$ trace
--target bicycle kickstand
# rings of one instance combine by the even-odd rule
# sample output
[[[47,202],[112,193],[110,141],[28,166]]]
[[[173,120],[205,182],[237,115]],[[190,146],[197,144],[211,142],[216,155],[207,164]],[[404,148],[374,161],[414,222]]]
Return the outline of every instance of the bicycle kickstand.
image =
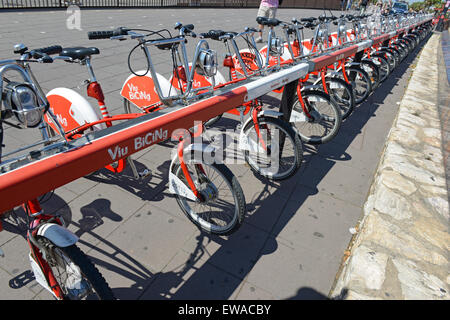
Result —
[[[148,169],[147,168],[142,171],[139,172],[137,169],[133,159],[132,160],[131,156],[128,156],[126,159],[133,173],[133,175],[136,180],[140,179],[144,179],[151,175],[151,171]]]

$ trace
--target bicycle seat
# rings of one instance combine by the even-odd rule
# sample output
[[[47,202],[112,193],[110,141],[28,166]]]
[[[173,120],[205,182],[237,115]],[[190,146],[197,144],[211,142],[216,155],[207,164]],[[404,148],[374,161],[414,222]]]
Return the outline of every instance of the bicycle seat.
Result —
[[[257,24],[268,26],[277,26],[282,22],[279,20],[274,18],[258,17],[257,16],[256,21],[259,23]]]
[[[62,56],[67,56],[72,58],[73,59],[77,59],[82,60],[89,56],[100,53],[99,49],[95,47],[87,47],[89,48],[83,47],[74,47],[72,48],[63,48],[63,49],[60,54]]]

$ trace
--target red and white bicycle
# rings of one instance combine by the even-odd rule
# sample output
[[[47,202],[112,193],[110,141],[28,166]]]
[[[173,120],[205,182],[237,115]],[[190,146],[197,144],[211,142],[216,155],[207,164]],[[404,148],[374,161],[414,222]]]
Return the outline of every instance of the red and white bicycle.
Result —
[[[64,139],[59,141],[49,137],[48,127],[43,122],[44,115],[51,120],[57,132],[63,136],[64,132],[58,120],[49,109],[49,104],[30,68],[30,63],[35,62],[52,63],[49,54],[60,52],[61,47],[54,46],[30,51],[23,45],[16,45],[15,53],[20,54],[21,58],[17,60],[8,60],[0,61],[0,90],[2,94],[0,108],[0,172],[11,171],[28,158],[33,158],[37,156],[36,151],[28,151],[33,147],[44,145],[38,154],[49,154],[67,149]],[[57,299],[90,299],[95,297],[99,299],[114,299],[114,295],[103,277],[86,255],[77,246],[78,237],[67,229],[63,217],[57,214],[46,214],[43,210],[40,203],[42,196],[25,202],[22,206],[25,213],[26,238],[30,249],[29,258],[36,281],[53,295]],[[14,150],[9,150],[2,154],[3,130],[4,125],[25,129],[38,128],[42,135],[42,140]],[[19,222],[19,209],[12,207],[9,211],[0,213],[1,219]],[[10,80],[11,76],[20,79],[16,81]],[[0,232],[2,229],[2,223],[0,219]]]
[[[130,104],[125,103],[125,113],[116,115],[109,114],[101,87],[95,77],[91,62],[92,55],[98,54],[99,50],[94,47],[87,48],[83,47],[64,48],[56,59],[61,59],[68,62],[78,63],[87,67],[90,79],[86,81],[88,95],[98,101],[99,111],[95,110],[82,96],[72,90],[64,88],[57,88],[49,92],[47,97],[50,102],[50,109],[61,119],[71,119],[63,123],[66,139],[75,139],[90,131],[112,126],[116,123],[137,118],[147,114],[159,114],[199,99],[213,91],[213,84],[206,87],[194,87],[195,78],[194,73],[189,71],[185,48],[186,35],[193,34],[193,26],[177,24],[179,35],[174,37],[162,35],[164,31],[134,30],[119,28],[113,31],[88,32],[89,39],[136,39],[139,43],[135,48],[142,48],[147,58],[149,69],[141,74],[136,72],[125,81],[121,93],[137,107],[138,112],[131,113]],[[172,157],[169,172],[169,190],[176,198],[181,209],[193,223],[206,232],[222,235],[232,233],[242,224],[245,213],[245,198],[237,179],[224,164],[216,161],[215,150],[211,145],[196,142],[196,138],[204,132],[203,124],[192,123],[193,130],[180,130],[169,136],[166,130],[161,129],[142,137],[139,143],[144,147],[151,144],[171,139],[178,142],[177,150]],[[173,57],[183,55],[183,66],[187,81],[183,90],[177,91],[170,82],[155,71],[149,50],[151,46],[170,51]],[[200,41],[197,46],[193,61],[197,71],[201,69],[206,79],[214,79],[216,67],[215,60],[215,52],[209,49],[206,41]],[[123,171],[126,163],[130,164],[136,178],[145,177],[149,172],[138,172],[127,152],[111,151],[110,155],[113,162],[105,168],[117,173]],[[137,33],[136,31],[147,32],[147,34]],[[181,68],[173,69],[179,72]]]

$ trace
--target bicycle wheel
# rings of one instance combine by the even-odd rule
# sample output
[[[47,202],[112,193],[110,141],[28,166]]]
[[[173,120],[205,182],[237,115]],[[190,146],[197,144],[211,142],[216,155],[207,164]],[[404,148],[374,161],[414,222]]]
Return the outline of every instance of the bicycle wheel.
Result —
[[[243,221],[245,214],[245,200],[243,192],[236,178],[228,168],[222,164],[206,164],[194,159],[188,159],[186,163],[188,170],[197,189],[205,200],[199,201],[195,201],[178,194],[174,194],[180,207],[186,216],[197,226],[204,231],[211,234],[224,235],[231,234],[239,228]],[[173,168],[173,172],[183,183],[188,184],[180,164],[175,164]]]
[[[309,116],[303,110],[301,101],[297,97],[293,105],[293,111],[303,115],[303,120],[293,122],[294,129],[296,130],[303,142],[311,144],[320,144],[328,142],[337,135],[342,122],[342,115],[336,102],[327,94],[321,91],[315,90],[306,90],[301,93],[305,109]]]
[[[331,77],[326,79],[329,94],[335,101],[337,103],[342,114],[342,119],[346,119],[352,112],[355,105],[355,101],[352,88],[345,80],[335,77]]]
[[[362,103],[370,94],[372,90],[372,83],[370,78],[368,74],[364,70],[359,67],[354,66],[350,66],[346,68],[347,77],[351,83],[355,99],[355,103],[358,104]]]
[[[395,49],[399,52],[400,56],[400,62],[401,62],[405,59],[408,54],[408,48],[406,44],[402,41],[397,41],[395,44]]]
[[[367,72],[371,80],[372,88],[372,90],[376,89],[379,86],[380,82],[380,74],[378,66],[372,61],[367,59],[363,59],[360,64],[362,69]]]
[[[394,47],[390,47],[389,50],[393,55],[396,62],[396,66],[398,66],[400,64],[401,60],[400,52],[395,48]]]
[[[406,35],[407,36],[402,37],[402,41],[404,42],[407,47],[408,51],[408,55],[411,51],[413,51],[415,47],[415,41]]]
[[[381,54],[388,62],[390,67],[390,72],[392,72],[396,67],[397,66],[395,58],[393,53],[387,50],[388,49],[385,49],[378,51],[377,54]]]
[[[389,75],[391,71],[389,63],[387,59],[380,54],[376,54],[371,56],[371,60],[376,64],[378,65],[379,69],[379,73],[380,83],[385,81]]]
[[[303,150],[301,140],[290,124],[276,118],[263,116],[258,118],[259,136],[253,121],[248,122],[245,126],[243,130],[249,149],[255,150],[244,150],[244,159],[253,171],[261,176],[274,180],[281,180],[289,178],[296,173],[301,164]]]
[[[111,300],[115,299],[112,291],[106,281],[98,270],[89,259],[75,244],[67,247],[59,247],[55,245],[49,240],[43,237],[37,239],[45,252],[42,255],[50,267],[54,276],[60,287],[64,295],[63,299],[72,300],[90,299]]]

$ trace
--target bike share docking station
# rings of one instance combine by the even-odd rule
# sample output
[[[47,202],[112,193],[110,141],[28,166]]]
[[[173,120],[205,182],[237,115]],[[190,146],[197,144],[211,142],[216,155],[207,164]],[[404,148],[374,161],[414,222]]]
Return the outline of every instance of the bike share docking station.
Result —
[[[40,150],[35,150],[18,160],[0,166],[0,213],[22,204],[28,199],[32,199],[86,175],[122,158],[129,156],[154,144],[170,139],[173,132],[178,129],[190,129],[196,121],[205,121],[228,111],[294,81],[304,78],[308,73],[319,70],[336,62],[363,51],[376,44],[388,42],[391,38],[432,20],[428,19],[419,23],[371,39],[354,43],[336,51],[327,52],[306,62],[300,62],[283,68],[266,76],[257,76],[231,84],[219,89],[215,90],[213,96],[207,97],[186,106],[164,108],[160,110],[134,118],[104,129],[88,133],[79,138],[66,142],[55,143]]]

